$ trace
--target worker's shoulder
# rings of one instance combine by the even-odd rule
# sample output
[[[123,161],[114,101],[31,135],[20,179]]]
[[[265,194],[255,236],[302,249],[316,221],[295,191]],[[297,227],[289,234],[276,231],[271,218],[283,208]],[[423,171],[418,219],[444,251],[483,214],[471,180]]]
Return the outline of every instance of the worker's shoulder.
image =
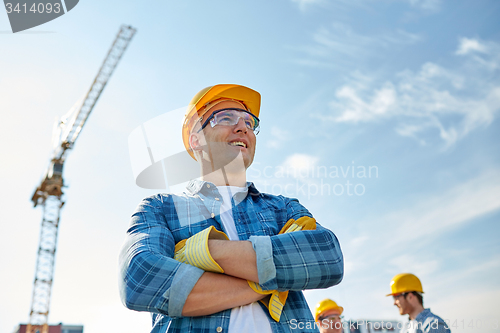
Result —
[[[431,312],[430,309],[425,309],[416,317],[417,321],[422,323],[422,326],[425,332],[437,332],[435,333],[441,332],[446,333],[450,332],[449,328],[445,321],[439,316]]]
[[[417,316],[417,320],[421,319],[420,320],[422,321],[428,319],[436,319],[440,321],[444,321],[442,318],[435,314],[431,312],[430,308],[426,308]]]
[[[259,199],[253,199],[264,203],[263,205],[270,206],[275,209],[285,209],[294,215],[295,212],[301,216],[310,215],[309,211],[300,203],[298,199],[281,195],[277,195],[266,193],[260,192],[258,198]]]
[[[144,198],[141,203],[144,204],[162,205],[175,204],[177,203],[191,201],[196,199],[194,196],[183,193],[158,193]]]
[[[272,202],[282,202],[286,203],[293,202],[298,202],[298,200],[297,198],[282,196],[284,195],[276,195],[268,193],[263,192],[259,192],[258,195],[261,199],[266,200]]]

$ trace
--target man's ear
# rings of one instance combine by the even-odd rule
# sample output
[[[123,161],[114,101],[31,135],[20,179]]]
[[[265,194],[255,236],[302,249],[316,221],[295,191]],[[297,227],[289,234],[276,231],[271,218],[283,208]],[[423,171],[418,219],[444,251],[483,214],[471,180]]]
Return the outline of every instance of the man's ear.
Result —
[[[191,133],[189,137],[189,144],[192,150],[194,151],[199,150],[201,145],[200,143],[200,139],[198,133]]]

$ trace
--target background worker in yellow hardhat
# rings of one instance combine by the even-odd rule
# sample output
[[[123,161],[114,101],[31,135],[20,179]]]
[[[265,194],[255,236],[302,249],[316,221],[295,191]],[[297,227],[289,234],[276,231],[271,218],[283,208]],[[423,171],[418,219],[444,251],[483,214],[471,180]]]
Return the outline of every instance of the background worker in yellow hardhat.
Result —
[[[403,273],[394,276],[391,282],[391,293],[386,296],[393,296],[395,306],[397,306],[401,315],[409,314],[410,321],[407,326],[403,328],[401,332],[429,333],[449,333],[450,330],[442,318],[434,314],[428,309],[424,309],[423,304],[423,290],[421,282],[416,276],[410,273]]]
[[[187,110],[182,130],[183,143],[190,155],[198,161],[200,168],[200,179],[192,180],[182,194],[160,194],[144,199],[133,215],[121,257],[121,297],[126,306],[134,310],[151,312],[153,317],[153,332],[230,332],[234,333],[257,332],[261,333],[282,332],[316,332],[315,323],[302,291],[306,289],[325,288],[340,283],[343,276],[343,257],[336,235],[316,222],[309,211],[295,199],[262,193],[246,178],[246,169],[252,164],[256,148],[256,135],[259,131],[260,93],[241,85],[223,84],[205,88],[194,97]]]
[[[321,333],[343,333],[344,331],[342,324],[342,314],[344,309],[340,306],[334,301],[330,299],[325,299],[319,302],[318,302],[315,308],[315,320],[318,326]]]

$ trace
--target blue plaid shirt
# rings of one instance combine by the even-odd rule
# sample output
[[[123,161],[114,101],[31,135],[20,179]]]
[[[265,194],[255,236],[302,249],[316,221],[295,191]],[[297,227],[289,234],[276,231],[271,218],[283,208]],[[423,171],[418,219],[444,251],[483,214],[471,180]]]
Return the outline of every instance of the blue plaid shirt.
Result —
[[[414,323],[416,328],[415,333],[452,333],[448,326],[443,319],[436,315],[431,312],[430,309],[425,309],[420,313],[419,313],[415,319]],[[411,332],[411,329],[404,328],[400,333],[407,332]]]
[[[222,198],[214,184],[198,180],[190,181],[183,195],[160,194],[146,198],[142,201],[133,215],[124,247],[120,256],[120,291],[122,300],[127,307],[133,310],[151,312],[153,317],[153,332],[228,332],[231,308],[205,317],[182,317],[182,310],[187,297],[204,271],[200,269],[173,259],[175,244],[211,226],[225,232],[219,215]],[[317,224],[317,230],[278,234],[288,219],[312,215],[295,199],[260,193],[252,183],[247,183],[247,191],[234,195],[232,211],[239,239],[251,241],[256,252],[259,282],[264,290],[290,290],[279,324],[272,319],[266,310],[273,332],[318,332],[302,291],[308,289],[327,288],[341,282],[343,275],[343,257],[337,237],[329,230]]]

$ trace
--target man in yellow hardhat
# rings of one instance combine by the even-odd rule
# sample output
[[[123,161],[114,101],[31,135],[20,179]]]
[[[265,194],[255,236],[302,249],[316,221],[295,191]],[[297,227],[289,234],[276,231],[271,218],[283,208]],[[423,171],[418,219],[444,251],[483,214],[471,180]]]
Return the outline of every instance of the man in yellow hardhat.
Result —
[[[392,296],[394,300],[394,305],[397,306],[401,315],[408,315],[410,321],[407,326],[400,332],[431,333],[449,333],[450,330],[444,320],[431,312],[430,309],[424,309],[423,304],[423,290],[421,282],[414,274],[408,273],[404,273],[394,276],[391,282],[391,293],[385,296]]]
[[[186,150],[200,165],[200,179],[192,180],[182,194],[160,194],[144,199],[133,215],[120,260],[121,270],[121,297],[127,307],[134,310],[151,312],[153,317],[153,332],[227,332],[234,333],[257,332],[261,333],[282,332],[316,332],[315,322],[302,291],[306,289],[325,288],[340,283],[343,276],[343,258],[337,238],[333,233],[316,222],[309,211],[295,199],[262,193],[246,178],[246,170],[252,164],[256,148],[256,136],[260,128],[260,94],[248,87],[232,84],[220,84],[203,89],[195,95],[187,109],[182,129],[182,137]]]
[[[344,309],[340,306],[334,301],[330,299],[325,299],[317,303],[315,310],[315,320],[320,331],[320,333],[344,333],[342,322],[342,314]]]

